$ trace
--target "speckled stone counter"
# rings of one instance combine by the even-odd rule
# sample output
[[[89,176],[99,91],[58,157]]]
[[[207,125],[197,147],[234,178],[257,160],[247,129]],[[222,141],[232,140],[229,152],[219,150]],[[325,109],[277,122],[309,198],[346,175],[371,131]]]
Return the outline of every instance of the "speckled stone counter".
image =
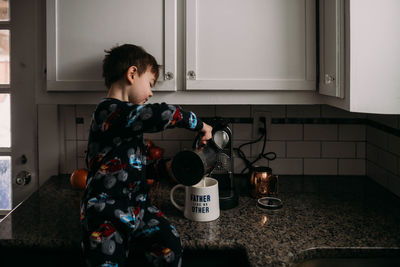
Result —
[[[209,249],[244,248],[252,266],[289,266],[308,258],[334,257],[347,255],[399,255],[400,239],[400,200],[366,177],[331,177],[283,176],[279,178],[279,196],[283,203],[283,208],[276,211],[262,210],[256,206],[256,200],[248,197],[246,192],[242,191],[238,206],[230,210],[222,211],[220,217],[215,221],[205,223],[190,221],[184,218],[182,213],[174,208],[169,200],[169,185],[161,185],[155,188],[151,195],[157,205],[175,226],[181,235],[184,248],[204,248]],[[49,248],[79,248],[79,203],[82,192],[71,188],[67,176],[57,176],[52,178],[27,200],[4,219],[0,224],[0,246],[9,246],[13,247],[30,246]],[[244,181],[245,177],[237,177],[239,183]]]

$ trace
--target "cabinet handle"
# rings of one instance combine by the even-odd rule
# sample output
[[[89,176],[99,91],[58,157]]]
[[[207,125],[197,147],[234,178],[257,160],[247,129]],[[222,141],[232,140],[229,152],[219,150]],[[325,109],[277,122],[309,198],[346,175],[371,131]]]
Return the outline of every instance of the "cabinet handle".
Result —
[[[187,76],[188,74],[188,79],[191,80],[196,80],[196,73],[193,71],[188,71]]]
[[[171,72],[167,72],[166,74],[165,72],[164,79],[167,80],[172,80],[174,78],[174,74]]]
[[[335,81],[335,76],[333,75],[325,74],[325,84],[329,84]]]

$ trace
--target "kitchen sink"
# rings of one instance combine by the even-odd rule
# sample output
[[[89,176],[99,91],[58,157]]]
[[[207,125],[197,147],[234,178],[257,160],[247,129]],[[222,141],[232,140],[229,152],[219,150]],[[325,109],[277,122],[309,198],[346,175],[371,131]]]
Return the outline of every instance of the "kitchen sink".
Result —
[[[31,247],[27,248],[5,247],[0,246],[0,266],[38,266],[45,267],[84,266],[81,251],[78,249],[48,249]],[[237,266],[250,266],[245,250],[240,248],[235,248],[231,249],[185,249],[183,256],[183,267],[188,266],[193,267],[202,266],[212,267]]]
[[[374,258],[335,258],[313,259],[307,260],[299,264],[295,265],[295,267],[396,267],[400,266],[400,257],[387,257],[381,258],[378,257]]]
[[[315,248],[303,251],[303,256],[300,252],[300,258],[304,257],[303,260],[297,262],[294,266],[297,267],[366,267],[394,267],[400,266],[400,249],[394,247],[390,248],[378,247],[361,247],[357,248]]]

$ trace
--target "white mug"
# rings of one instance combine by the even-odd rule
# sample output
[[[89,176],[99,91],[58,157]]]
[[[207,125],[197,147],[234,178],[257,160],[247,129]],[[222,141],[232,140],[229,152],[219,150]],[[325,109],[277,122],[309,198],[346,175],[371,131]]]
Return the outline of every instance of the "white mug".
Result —
[[[173,187],[170,193],[170,198],[173,205],[178,209],[184,212],[184,217],[191,220],[204,222],[216,220],[220,214],[219,202],[218,185],[218,181],[210,177],[204,177],[200,182],[196,184],[191,186],[187,186],[180,184]],[[185,187],[185,202],[184,206],[181,206],[176,203],[173,196],[176,189]]]

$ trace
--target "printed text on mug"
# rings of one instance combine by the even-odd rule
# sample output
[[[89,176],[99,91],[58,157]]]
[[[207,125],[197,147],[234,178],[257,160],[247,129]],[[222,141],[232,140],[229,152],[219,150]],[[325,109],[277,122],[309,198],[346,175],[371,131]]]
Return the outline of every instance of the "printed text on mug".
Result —
[[[208,202],[212,201],[210,195],[197,195],[191,194],[191,200],[193,205],[192,208],[192,212],[197,213],[209,213],[209,209],[207,201]],[[199,202],[204,202],[202,203],[197,203]]]

